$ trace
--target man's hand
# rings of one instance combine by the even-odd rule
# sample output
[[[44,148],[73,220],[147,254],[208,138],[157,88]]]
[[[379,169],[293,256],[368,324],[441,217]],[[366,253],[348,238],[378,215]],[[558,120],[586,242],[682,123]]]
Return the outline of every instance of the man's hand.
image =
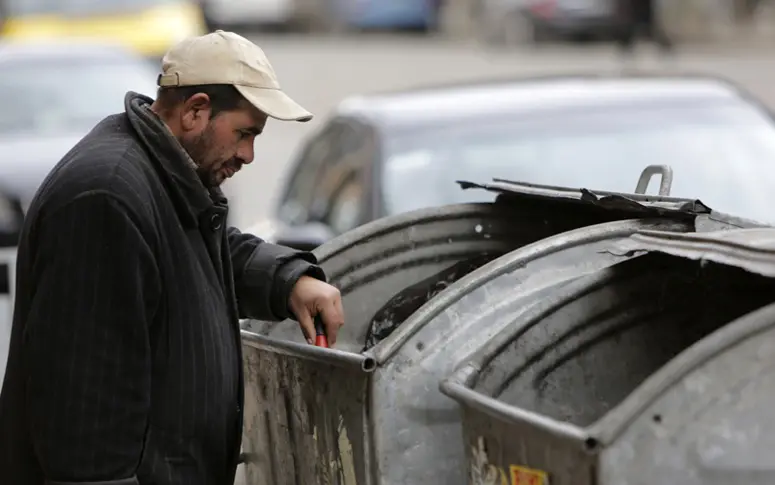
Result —
[[[293,287],[289,300],[289,306],[299,323],[308,343],[313,344],[315,337],[315,331],[314,320],[315,316],[320,315],[324,324],[328,342],[332,347],[335,343],[340,327],[344,325],[344,315],[340,292],[337,288],[309,276],[302,276]]]

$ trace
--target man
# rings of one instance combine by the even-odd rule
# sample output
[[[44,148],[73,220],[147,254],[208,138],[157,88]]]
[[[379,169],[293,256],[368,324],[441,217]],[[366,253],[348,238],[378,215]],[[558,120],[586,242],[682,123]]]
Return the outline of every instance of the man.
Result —
[[[672,52],[673,44],[662,25],[657,14],[655,0],[619,0],[619,15],[621,27],[617,41],[623,54],[632,55],[638,37],[641,36],[657,44],[664,53]]]
[[[271,244],[223,225],[229,208],[218,186],[253,160],[254,138],[261,134],[268,117],[305,122],[313,117],[280,90],[273,69],[260,48],[236,34],[219,31],[181,42],[164,57],[156,101],[131,92],[125,97],[125,112],[106,118],[69,152],[44,181],[29,210],[18,251],[18,281],[9,363],[0,402],[0,483],[11,485],[225,485],[233,483],[241,442],[243,386],[238,318],[245,317],[278,320],[295,316],[309,340],[314,338],[313,315],[321,314],[331,344],[344,320],[339,292],[328,284],[313,255]]]

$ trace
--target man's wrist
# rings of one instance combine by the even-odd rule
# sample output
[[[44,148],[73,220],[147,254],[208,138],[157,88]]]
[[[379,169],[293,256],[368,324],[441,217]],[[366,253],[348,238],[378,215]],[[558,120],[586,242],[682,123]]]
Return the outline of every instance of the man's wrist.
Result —
[[[295,285],[302,276],[308,276],[326,282],[327,279],[325,273],[321,267],[301,259],[294,259],[284,264],[278,271],[275,289],[278,292],[272,300],[273,304],[277,303],[277,307],[272,309],[275,314],[280,318],[295,318],[289,307],[289,301]]]

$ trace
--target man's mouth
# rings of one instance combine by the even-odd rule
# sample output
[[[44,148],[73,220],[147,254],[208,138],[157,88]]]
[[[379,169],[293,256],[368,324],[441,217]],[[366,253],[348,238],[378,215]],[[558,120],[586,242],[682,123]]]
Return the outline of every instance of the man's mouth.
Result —
[[[239,165],[233,164],[228,164],[223,167],[224,175],[225,173],[226,178],[230,178],[231,177],[239,171],[240,169]]]

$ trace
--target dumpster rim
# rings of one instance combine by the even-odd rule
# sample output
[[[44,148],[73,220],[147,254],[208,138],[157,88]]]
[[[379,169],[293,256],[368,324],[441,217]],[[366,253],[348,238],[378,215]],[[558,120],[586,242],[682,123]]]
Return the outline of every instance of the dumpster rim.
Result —
[[[335,245],[326,243],[316,248],[312,252],[320,263],[360,243],[364,240],[374,238],[412,226],[418,223],[441,221],[468,215],[492,214],[492,209],[504,207],[493,202],[475,202],[471,203],[451,204],[446,205],[419,209],[386,217],[379,218],[344,233],[329,241]]]
[[[376,371],[377,363],[373,356],[348,352],[332,348],[324,348],[305,343],[299,343],[287,340],[277,339],[245,330],[241,330],[242,347],[247,346],[260,350],[311,360],[326,364],[332,364],[342,367],[357,368],[366,374]]]
[[[705,232],[676,234],[657,230],[647,230],[639,231],[626,240],[619,243],[623,249],[639,251],[658,252],[685,259],[706,260],[725,265],[737,267],[770,278],[775,277],[775,243],[769,247],[756,246],[756,242],[764,240],[766,233],[775,236],[775,227],[768,226],[759,228],[743,228]],[[751,235],[742,241],[737,238],[729,239],[725,235]]]
[[[661,222],[676,228],[680,227],[693,231],[693,221],[664,215],[660,217],[624,219],[584,226],[550,236],[509,252],[476,269],[459,280],[452,283],[434,298],[424,304],[417,310],[389,336],[370,350],[379,365],[383,364],[396,354],[409,340],[446,309],[476,288],[506,273],[516,270],[520,265],[527,264],[560,251],[585,244],[592,243],[619,236],[624,238],[640,231],[634,226],[653,225]],[[471,354],[477,355],[478,349]]]

